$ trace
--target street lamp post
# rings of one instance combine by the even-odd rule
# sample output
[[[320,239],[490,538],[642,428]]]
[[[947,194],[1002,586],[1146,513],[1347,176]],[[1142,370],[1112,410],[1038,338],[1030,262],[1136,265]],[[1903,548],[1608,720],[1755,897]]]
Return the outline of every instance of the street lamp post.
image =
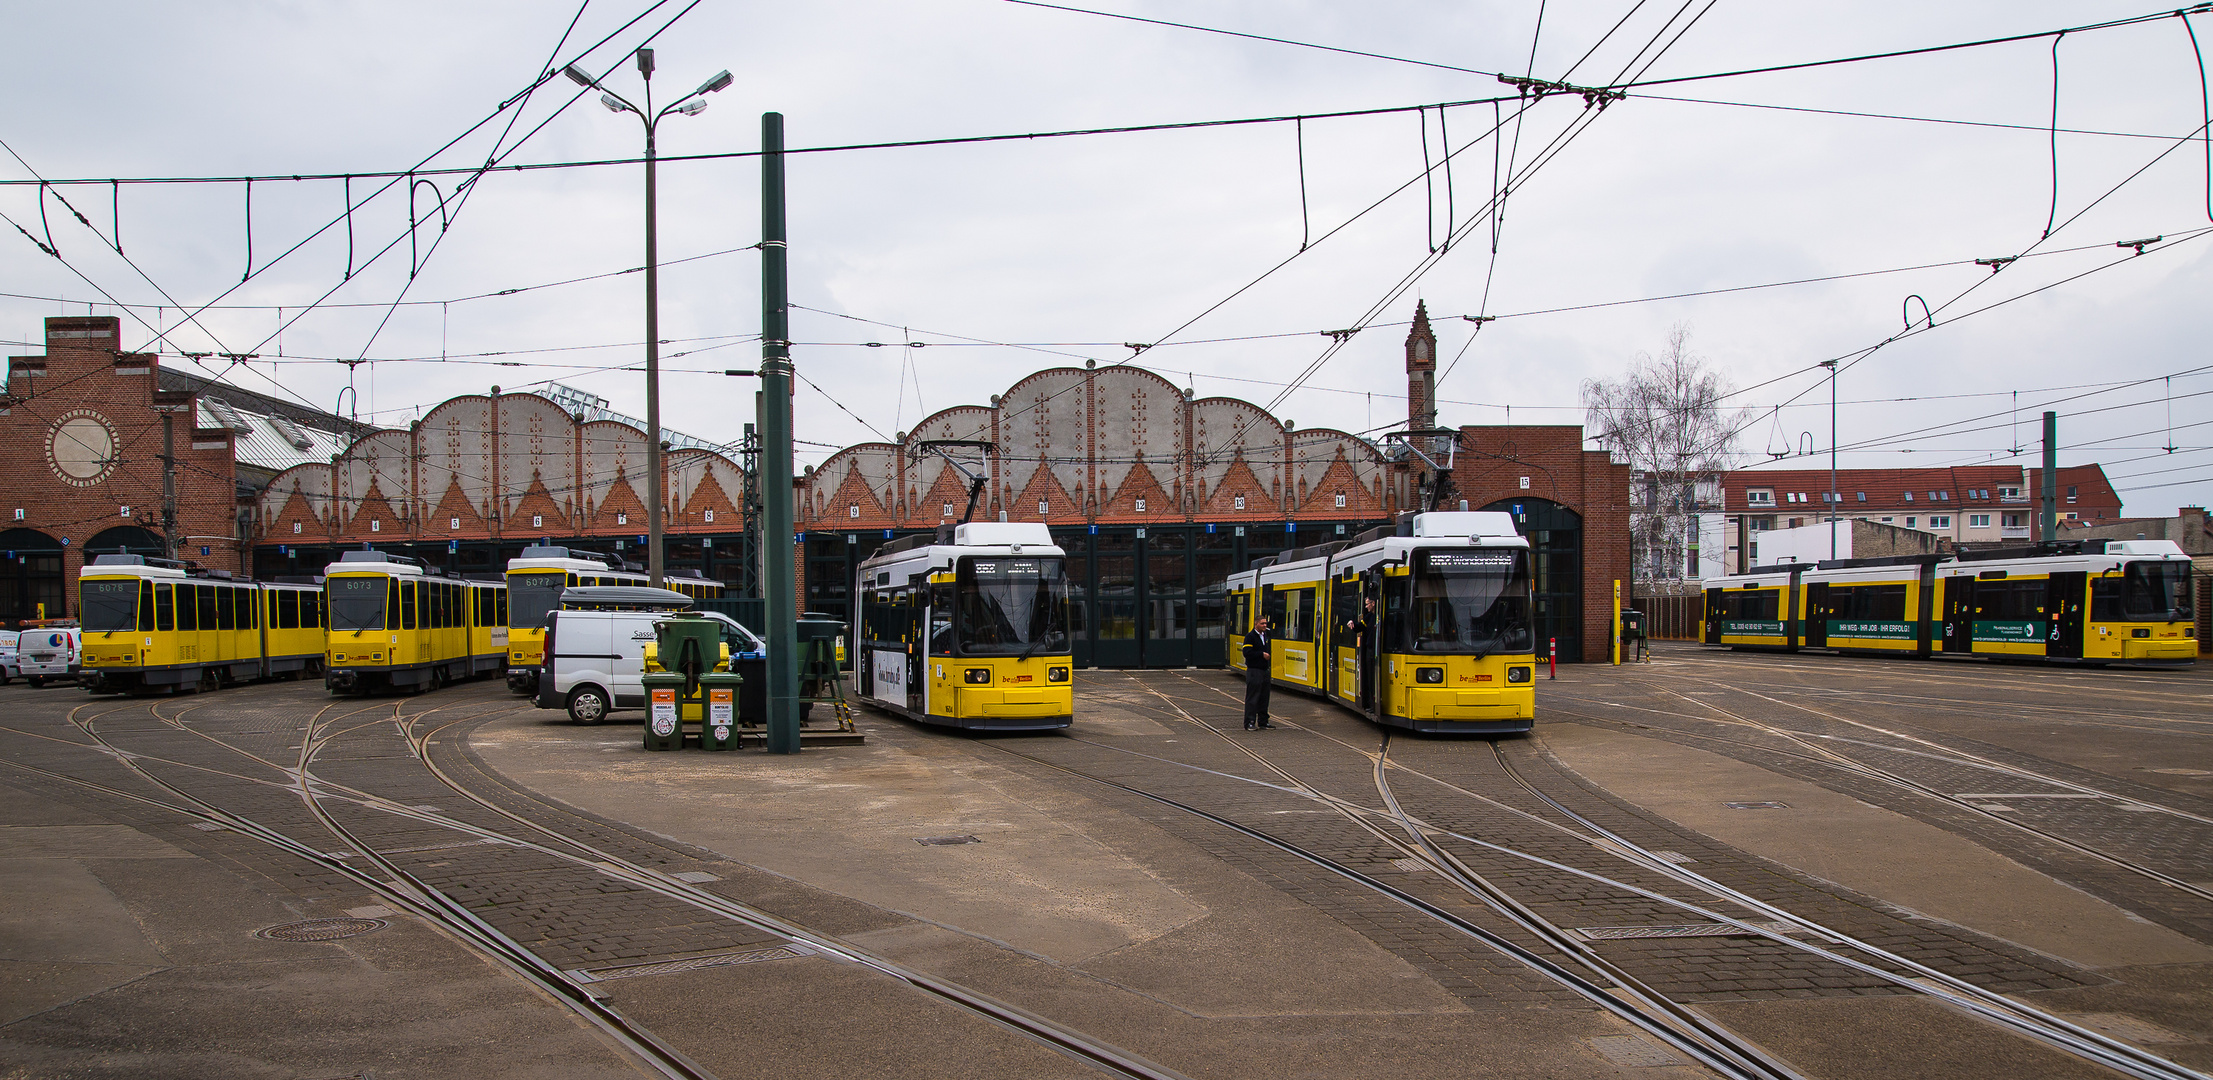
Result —
[[[566,76],[581,86],[602,90],[601,103],[611,111],[632,113],[641,119],[645,133],[645,240],[647,455],[648,489],[648,568],[652,587],[664,586],[665,561],[664,532],[663,457],[659,405],[657,259],[656,132],[658,121],[672,112],[694,117],[708,107],[703,95],[725,89],[734,79],[726,69],[685,96],[655,112],[651,103],[651,77],[654,71],[654,56],[651,47],[636,50],[636,63],[645,85],[643,109],[614,93],[572,64],[563,69]]]

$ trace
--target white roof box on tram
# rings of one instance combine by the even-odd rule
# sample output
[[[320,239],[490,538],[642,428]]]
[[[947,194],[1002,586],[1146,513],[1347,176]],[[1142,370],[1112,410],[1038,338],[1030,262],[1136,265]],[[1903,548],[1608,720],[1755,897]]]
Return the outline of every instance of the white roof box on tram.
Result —
[[[2128,556],[2179,556],[2187,554],[2173,540],[2140,540],[2110,540],[2106,542],[2105,554]]]
[[[1489,511],[1428,512],[1416,514],[1413,519],[1412,532],[1413,537],[1463,537],[1486,536],[1509,537],[1518,535],[1512,517],[1506,512]]]
[[[1027,545],[1049,546],[1053,543],[1049,529],[1044,523],[970,522],[954,527],[954,545],[966,547]]]

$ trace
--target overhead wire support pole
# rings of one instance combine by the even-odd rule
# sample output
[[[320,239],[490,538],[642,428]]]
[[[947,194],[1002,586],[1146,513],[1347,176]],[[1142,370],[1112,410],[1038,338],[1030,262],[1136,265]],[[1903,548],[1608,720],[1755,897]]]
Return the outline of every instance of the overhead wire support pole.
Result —
[[[1840,497],[1838,478],[1837,375],[1839,370],[1837,361],[1831,360],[1823,364],[1830,369],[1832,438],[1831,455],[1831,483],[1828,495],[1829,508],[1830,556],[1832,560],[1838,558],[1837,528]]]
[[[762,343],[760,415],[763,502],[762,553],[769,657],[767,663],[767,751],[773,754],[795,754],[801,749],[797,706],[795,541],[792,479],[794,451],[791,412],[793,366],[790,355],[782,114],[768,111],[762,115]]]

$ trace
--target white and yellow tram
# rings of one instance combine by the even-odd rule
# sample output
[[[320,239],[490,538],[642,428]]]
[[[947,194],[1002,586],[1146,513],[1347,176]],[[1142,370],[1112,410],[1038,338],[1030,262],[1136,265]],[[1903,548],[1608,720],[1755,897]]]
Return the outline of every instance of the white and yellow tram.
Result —
[[[966,523],[889,543],[859,566],[860,602],[855,624],[857,692],[863,699],[924,723],[978,730],[1037,730],[1069,727],[1073,713],[1072,661],[1064,555],[1042,523]]]
[[[315,672],[323,658],[323,593],[311,580],[263,582],[236,580],[219,571],[204,571],[177,561],[126,554],[99,555],[80,571],[80,611],[83,636],[82,672],[85,685],[94,692],[170,692],[212,689],[228,683]]]
[[[1462,511],[1414,513],[1345,541],[1290,551],[1229,577],[1229,667],[1246,671],[1240,641],[1263,611],[1274,621],[1269,676],[1274,685],[1318,695],[1380,724],[1424,732],[1490,734],[1528,731],[1534,722],[1534,635],[1530,551],[1507,513]]]

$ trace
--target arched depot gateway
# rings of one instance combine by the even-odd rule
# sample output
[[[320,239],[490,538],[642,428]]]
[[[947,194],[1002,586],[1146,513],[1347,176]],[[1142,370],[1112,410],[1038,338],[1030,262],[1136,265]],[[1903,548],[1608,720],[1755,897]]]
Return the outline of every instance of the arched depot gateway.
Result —
[[[858,565],[886,542],[958,520],[969,500],[962,472],[924,447],[937,440],[989,441],[997,453],[968,461],[986,477],[976,518],[1045,523],[1068,556],[1076,665],[1102,668],[1212,666],[1225,662],[1224,580],[1260,557],[1355,535],[1416,507],[1425,465],[1419,459],[1340,430],[1301,428],[1242,400],[1197,397],[1152,371],[1122,365],[1039,370],[984,403],[942,410],[891,441],[845,447],[795,482],[804,608],[850,620]],[[1562,661],[1605,657],[1613,582],[1629,574],[1629,468],[1585,447],[1580,426],[1462,426],[1449,506],[1509,511],[1536,551],[1538,633],[1557,640]],[[1411,427],[1435,427],[1430,388],[1435,343],[1424,311],[1418,308],[1407,350]]]

